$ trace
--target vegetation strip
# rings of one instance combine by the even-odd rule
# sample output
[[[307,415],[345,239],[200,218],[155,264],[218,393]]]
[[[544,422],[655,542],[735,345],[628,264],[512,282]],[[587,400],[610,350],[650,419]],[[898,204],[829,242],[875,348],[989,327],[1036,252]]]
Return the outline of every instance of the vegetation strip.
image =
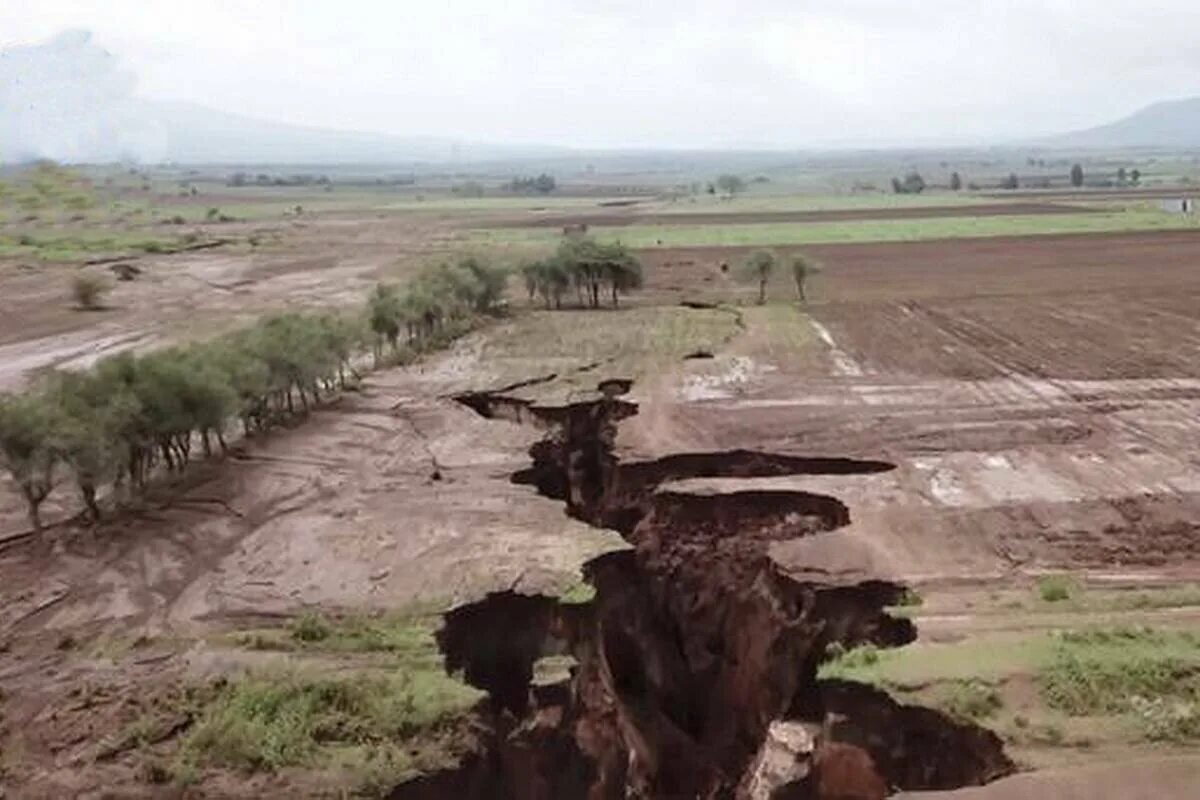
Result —
[[[40,507],[55,487],[58,474],[66,469],[77,487],[88,516],[95,520],[101,515],[98,497],[105,491],[120,501],[141,494],[157,470],[183,471],[198,443],[205,456],[227,448],[225,434],[235,418],[246,435],[265,431],[308,413],[313,405],[345,389],[356,374],[354,360],[370,342],[380,365],[384,341],[390,343],[392,360],[399,362],[443,345],[470,329],[479,314],[496,310],[504,284],[504,272],[473,259],[426,269],[404,293],[388,285],[378,286],[364,315],[282,313],[211,341],[138,355],[124,353],[107,358],[87,371],[49,373],[27,392],[0,397],[0,461],[26,502],[34,534],[41,529]],[[400,330],[408,330],[402,344]]]

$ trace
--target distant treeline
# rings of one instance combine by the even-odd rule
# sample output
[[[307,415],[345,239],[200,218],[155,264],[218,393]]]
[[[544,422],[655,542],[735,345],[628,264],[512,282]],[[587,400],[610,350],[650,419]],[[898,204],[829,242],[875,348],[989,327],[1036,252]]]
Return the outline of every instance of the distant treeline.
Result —
[[[231,187],[245,187],[249,186],[298,187],[317,186],[332,187],[335,183],[329,176],[322,174],[318,175],[308,174],[274,175],[261,173],[234,172],[227,180],[227,185]],[[335,184],[346,186],[411,186],[417,182],[414,176],[392,176],[387,177],[348,179],[340,179]]]

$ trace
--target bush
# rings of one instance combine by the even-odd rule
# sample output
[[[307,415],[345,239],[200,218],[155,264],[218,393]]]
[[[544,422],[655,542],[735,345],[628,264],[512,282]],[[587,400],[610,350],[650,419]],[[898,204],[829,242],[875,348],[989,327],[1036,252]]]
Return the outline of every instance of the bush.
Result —
[[[78,308],[85,310],[96,310],[102,308],[104,297],[111,288],[109,282],[101,276],[88,273],[82,273],[73,277],[71,285],[71,294]]]
[[[941,709],[951,716],[965,721],[978,721],[989,717],[1002,707],[1003,703],[999,693],[994,687],[981,681],[972,679],[955,681],[948,685],[941,694],[938,704]]]
[[[332,632],[332,628],[328,621],[319,613],[307,612],[296,619],[291,627],[291,636],[298,641],[307,642],[315,642],[325,640]]]
[[[1066,576],[1057,575],[1053,576],[1044,576],[1038,579],[1037,584],[1038,592],[1042,600],[1048,602],[1060,602],[1071,598],[1074,587],[1074,582]]]
[[[1200,739],[1200,702],[1159,697],[1149,698],[1135,695],[1130,700],[1131,710],[1141,729],[1143,734],[1148,740],[1184,743]]]

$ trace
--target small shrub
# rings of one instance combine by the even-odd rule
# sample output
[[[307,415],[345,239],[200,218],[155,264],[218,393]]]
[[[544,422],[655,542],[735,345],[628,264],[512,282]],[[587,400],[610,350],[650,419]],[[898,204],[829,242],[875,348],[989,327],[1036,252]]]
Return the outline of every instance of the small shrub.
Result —
[[[918,607],[923,605],[923,598],[918,591],[909,587],[905,587],[903,593],[895,605],[902,607]]]
[[[1196,702],[1163,697],[1147,698],[1135,695],[1130,700],[1131,710],[1145,737],[1151,741],[1161,741],[1183,743],[1200,739],[1200,703]]]
[[[111,287],[107,280],[100,276],[88,273],[81,273],[73,278],[71,285],[71,293],[76,304],[80,309],[89,310],[95,310],[103,307],[103,299]]]
[[[1039,595],[1044,602],[1060,602],[1070,599],[1074,586],[1073,582],[1066,576],[1057,575],[1053,576],[1045,576],[1038,579],[1037,586]]]
[[[307,612],[296,619],[291,626],[291,634],[294,639],[304,642],[316,642],[325,640],[332,634],[333,628],[325,617],[317,613]]]
[[[978,680],[963,680],[953,682],[943,691],[938,704],[940,708],[952,717],[969,721],[978,721],[991,716],[1003,706],[1002,698],[993,686]]]

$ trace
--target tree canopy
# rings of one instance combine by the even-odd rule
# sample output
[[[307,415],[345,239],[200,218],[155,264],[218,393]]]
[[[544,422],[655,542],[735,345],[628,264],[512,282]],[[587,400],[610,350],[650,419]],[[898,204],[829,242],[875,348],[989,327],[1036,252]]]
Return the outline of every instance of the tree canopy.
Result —
[[[640,263],[625,246],[619,243],[604,244],[587,237],[572,237],[562,241],[553,256],[526,264],[520,269],[530,300],[539,295],[547,308],[561,308],[563,295],[574,285],[580,306],[600,307],[602,290],[608,289],[613,307],[618,307],[620,295],[641,288],[643,281],[643,271]]]
[[[715,184],[716,188],[726,195],[732,197],[746,189],[746,183],[744,179],[735,174],[722,174],[716,180]]]
[[[751,279],[757,281],[759,289],[758,304],[764,304],[766,300],[766,287],[777,264],[777,256],[770,250],[760,249],[751,253],[744,265],[744,273]]]

